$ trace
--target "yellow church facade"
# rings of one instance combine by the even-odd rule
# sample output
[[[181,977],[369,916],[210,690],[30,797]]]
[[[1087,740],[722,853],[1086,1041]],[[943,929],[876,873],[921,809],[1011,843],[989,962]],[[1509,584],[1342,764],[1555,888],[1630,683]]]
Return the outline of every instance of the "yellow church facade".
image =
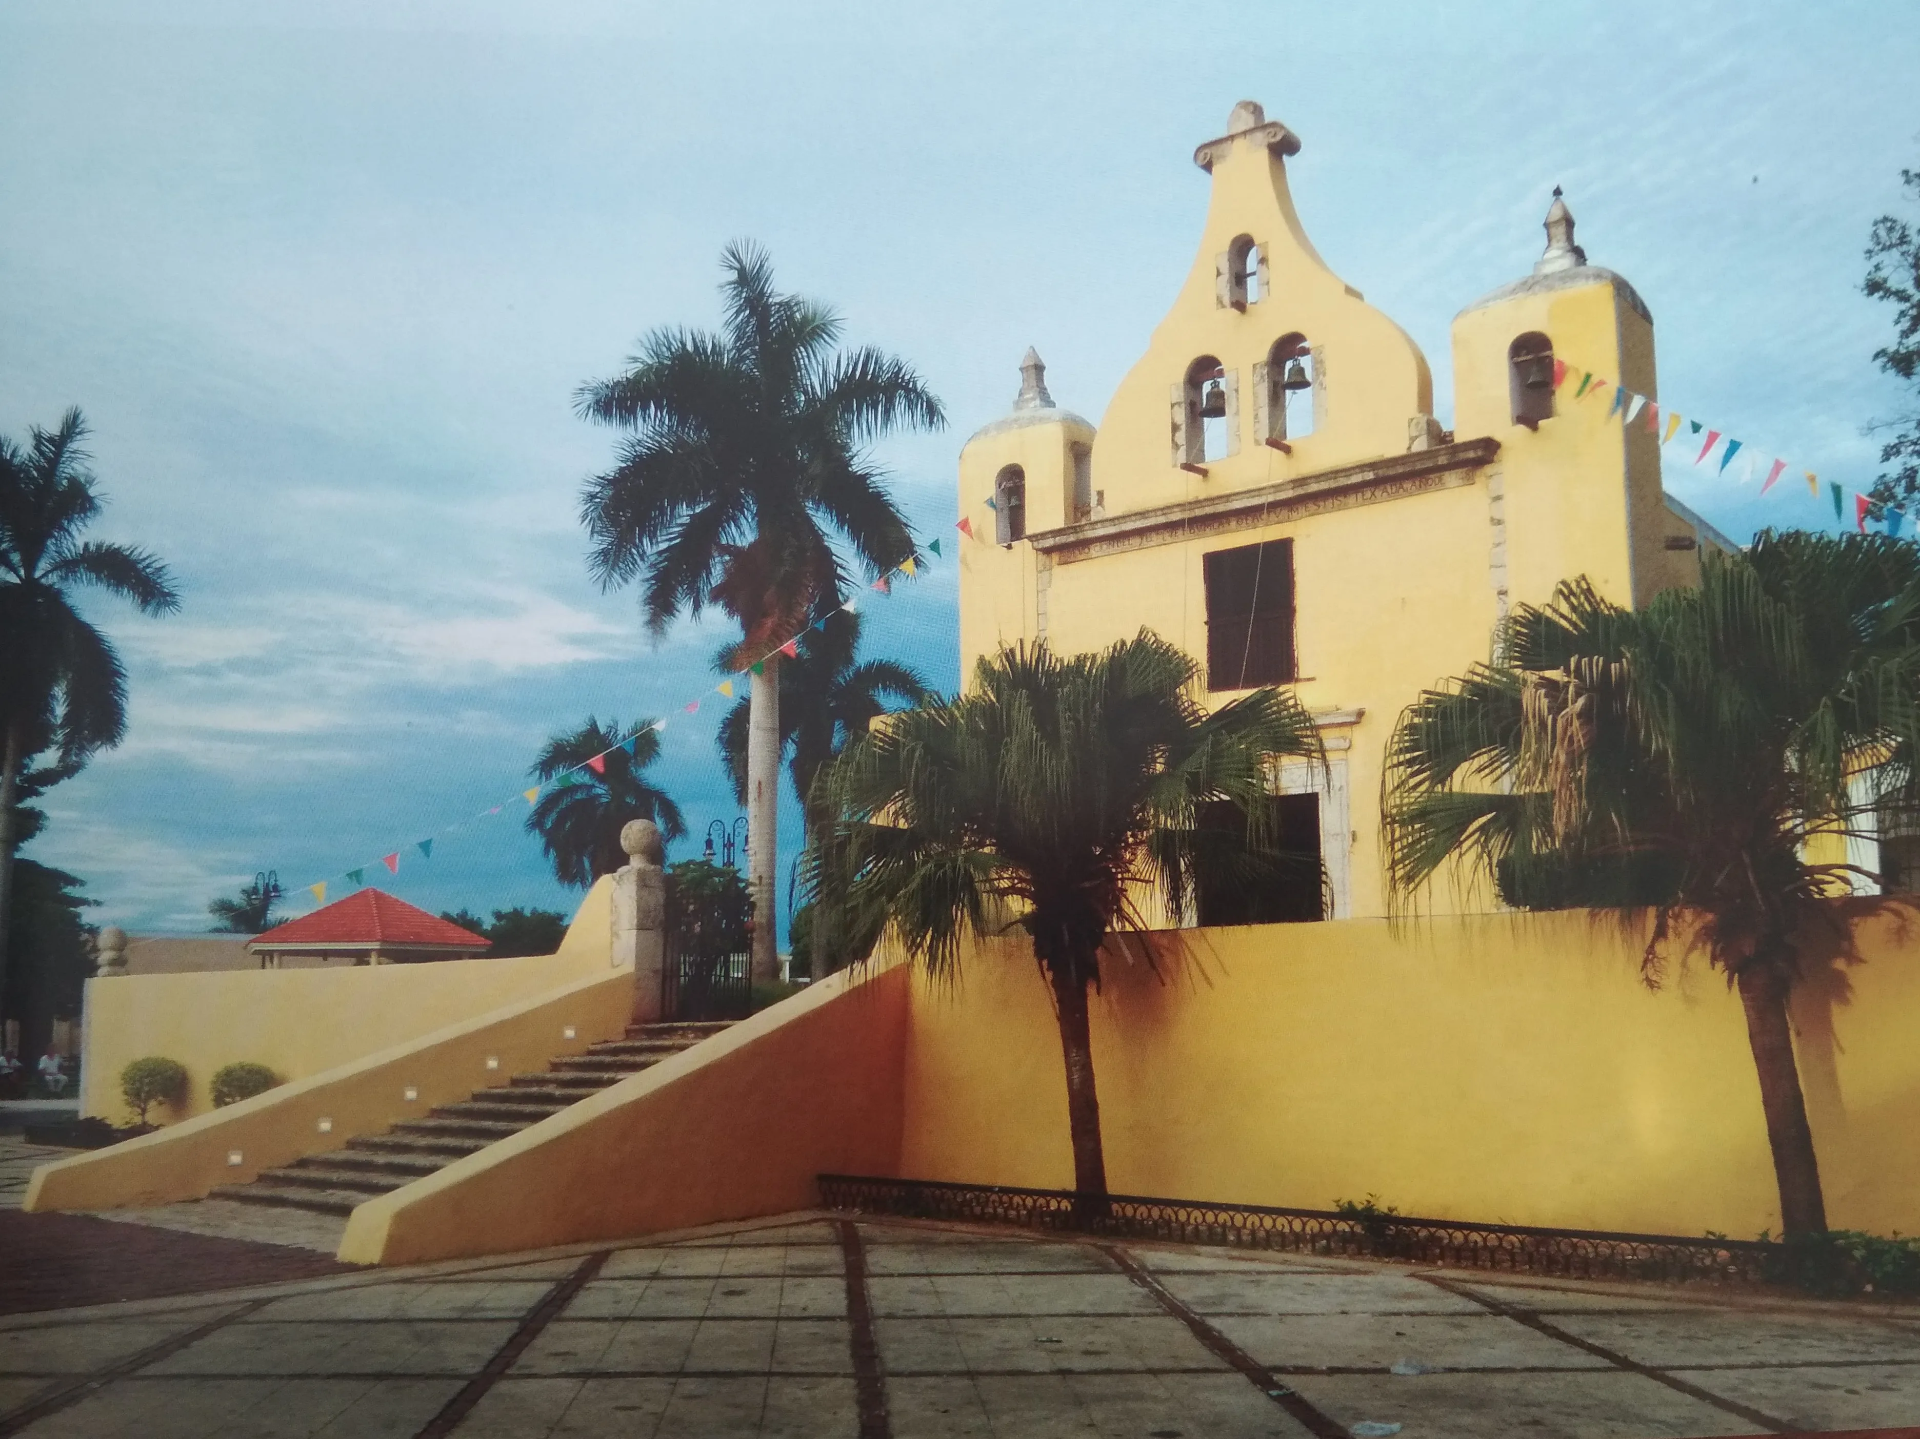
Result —
[[[1029,350],[1013,412],[974,434],[959,458],[960,514],[976,542],[960,546],[960,639],[963,682],[979,657],[1023,640],[1070,652],[1099,648],[1149,627],[1202,662],[1207,702],[1224,703],[1261,684],[1287,685],[1321,723],[1327,766],[1289,766],[1280,777],[1284,842],[1321,855],[1328,887],[1263,916],[1184,915],[1202,925],[1248,918],[1370,917],[1386,912],[1378,810],[1384,755],[1397,718],[1422,690],[1489,658],[1499,621],[1513,604],[1546,600],[1559,580],[1582,575],[1623,605],[1698,579],[1700,548],[1728,542],[1662,490],[1657,434],[1553,384],[1555,359],[1657,398],[1652,316],[1626,280],[1587,261],[1556,191],[1545,250],[1532,272],[1462,310],[1452,326],[1455,421],[1450,432],[1434,417],[1430,365],[1410,336],[1328,267],[1306,235],[1289,190],[1286,162],[1301,146],[1293,133],[1249,101],[1234,107],[1226,133],[1194,152],[1212,190],[1196,256],[1174,303],[1095,426],[1053,404],[1038,356]]]

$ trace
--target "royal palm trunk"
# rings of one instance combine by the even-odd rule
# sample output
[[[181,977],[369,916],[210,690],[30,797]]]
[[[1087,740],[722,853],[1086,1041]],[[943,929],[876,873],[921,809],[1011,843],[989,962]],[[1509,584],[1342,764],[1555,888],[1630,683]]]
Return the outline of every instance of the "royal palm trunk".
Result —
[[[1740,970],[1737,980],[1758,1080],[1780,1200],[1783,1230],[1789,1236],[1825,1232],[1827,1224],[1815,1150],[1798,1074],[1787,1007],[1789,985],[1777,967],[1758,958]]]
[[[750,679],[747,763],[748,842],[748,882],[753,908],[751,969],[753,981],[760,985],[778,980],[777,917],[777,815],[781,752],[779,718],[778,670],[780,655],[769,655]]]
[[[15,808],[18,792],[18,778],[26,759],[24,740],[19,725],[8,726],[4,740],[4,751],[0,755],[0,1022],[4,1021],[4,999],[8,966],[15,839]]]
[[[1070,1132],[1074,1161],[1074,1188],[1079,1194],[1104,1196],[1107,1190],[1093,1057],[1091,1050],[1087,984],[1061,967],[1050,970],[1065,1067]]]

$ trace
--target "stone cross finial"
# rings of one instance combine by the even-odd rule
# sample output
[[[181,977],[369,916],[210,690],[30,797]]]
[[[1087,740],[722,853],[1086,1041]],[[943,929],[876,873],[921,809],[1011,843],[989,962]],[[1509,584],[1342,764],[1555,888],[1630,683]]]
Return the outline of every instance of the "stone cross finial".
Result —
[[[1552,202],[1544,223],[1548,239],[1547,247],[1534,268],[1534,274],[1546,274],[1584,266],[1587,261],[1585,251],[1574,242],[1575,222],[1563,198],[1561,188],[1555,185]]]
[[[1030,346],[1021,363],[1022,385],[1014,403],[1015,410],[1025,410],[1054,407],[1054,402],[1044,382],[1045,365],[1034,348]]]

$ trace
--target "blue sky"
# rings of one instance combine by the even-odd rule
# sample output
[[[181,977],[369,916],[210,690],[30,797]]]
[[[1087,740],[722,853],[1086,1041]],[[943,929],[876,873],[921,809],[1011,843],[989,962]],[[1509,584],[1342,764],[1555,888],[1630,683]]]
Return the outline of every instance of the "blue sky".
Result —
[[[651,326],[713,323],[718,250],[743,235],[770,247],[783,285],[836,304],[850,334],[914,361],[950,408],[951,429],[884,447],[902,502],[924,535],[948,532],[959,444],[1009,405],[1026,345],[1041,349],[1058,402],[1096,419],[1188,269],[1207,194],[1189,155],[1248,97],[1303,136],[1292,180],[1305,225],[1332,266],[1409,330],[1433,362],[1442,417],[1451,412],[1446,336],[1455,311],[1531,266],[1550,187],[1564,186],[1591,258],[1628,276],[1655,313],[1663,400],[1764,449],[1864,489],[1876,471],[1869,421],[1899,413],[1901,393],[1870,364],[1890,319],[1857,293],[1868,225],[1899,202],[1898,169],[1920,163],[1920,14],[1905,4],[1381,4],[822,5],[174,3],[168,6],[0,0],[0,433],[83,406],[110,509],[99,534],[149,545],[175,568],[187,603],[164,621],[93,606],[130,665],[130,737],[49,799],[54,823],[29,853],[86,877],[102,920],[149,932],[203,929],[207,902],[269,865],[291,886],[337,876],[512,796],[543,737],[586,717],[670,715],[661,778],[697,822],[734,815],[712,751],[713,703],[687,719],[678,706],[707,688],[718,624],[646,637],[631,593],[602,594],[587,580],[575,499],[613,440],[571,414],[575,386],[611,372]],[[454,832],[381,885],[429,909],[572,904],[511,811]],[[956,683],[953,573],[943,566],[871,609],[870,645]],[[1726,531],[1831,520],[1799,487],[1769,495],[1674,470],[1669,487]]]

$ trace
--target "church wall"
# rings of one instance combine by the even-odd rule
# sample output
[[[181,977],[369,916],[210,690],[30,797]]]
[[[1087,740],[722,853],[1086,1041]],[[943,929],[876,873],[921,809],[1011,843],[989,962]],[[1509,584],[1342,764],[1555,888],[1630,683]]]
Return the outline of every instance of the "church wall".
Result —
[[[1116,1192],[1312,1208],[1373,1194],[1407,1214],[1564,1227],[1749,1237],[1780,1229],[1773,1176],[1740,1006],[1718,974],[1694,963],[1653,993],[1640,982],[1641,936],[1579,913],[1439,918],[1396,933],[1380,920],[1185,932],[1188,957],[1161,959],[1161,974],[1110,955],[1093,1009],[1093,1039],[1110,1189]],[[1010,938],[975,945],[951,990],[916,982],[906,1056],[902,1176],[972,1183],[1071,1188],[1062,1059],[1048,995],[1024,943]],[[1833,1225],[1885,1233],[1920,1229],[1920,1156],[1907,1140],[1920,1124],[1920,966],[1908,941],[1916,913],[1853,904],[1856,956],[1819,963],[1795,1007],[1799,1055]]]

